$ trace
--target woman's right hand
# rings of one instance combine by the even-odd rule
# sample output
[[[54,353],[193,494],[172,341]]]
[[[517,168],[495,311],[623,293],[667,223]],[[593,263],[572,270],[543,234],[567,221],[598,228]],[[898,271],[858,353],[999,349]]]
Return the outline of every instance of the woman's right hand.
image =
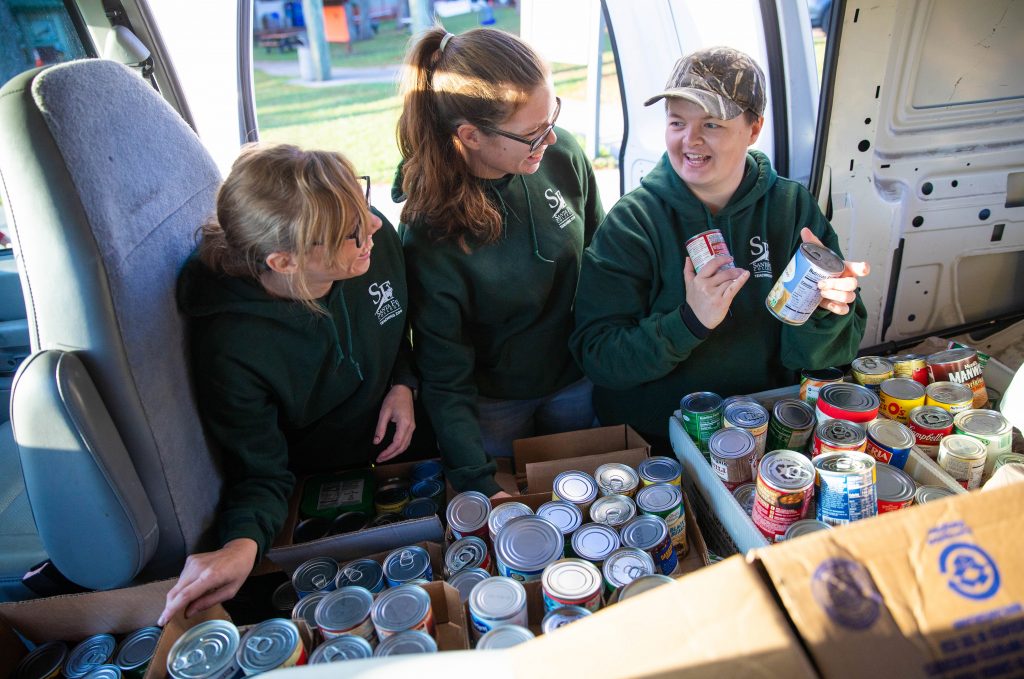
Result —
[[[163,626],[177,613],[184,610],[187,617],[234,597],[254,567],[258,550],[256,541],[248,538],[241,538],[230,541],[218,550],[189,556],[177,583],[167,594],[165,607],[156,624]]]
[[[750,271],[740,268],[722,268],[733,261],[732,257],[718,256],[713,257],[700,271],[696,272],[691,259],[687,256],[684,267],[685,291],[686,302],[700,322],[710,330],[718,326],[726,316],[734,298],[749,278]]]

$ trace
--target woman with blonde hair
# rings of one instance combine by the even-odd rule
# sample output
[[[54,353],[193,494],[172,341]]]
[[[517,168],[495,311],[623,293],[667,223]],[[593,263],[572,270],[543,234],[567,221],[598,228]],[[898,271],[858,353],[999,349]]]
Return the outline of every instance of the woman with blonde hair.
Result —
[[[218,193],[216,218],[202,227],[200,244],[181,272],[178,285],[178,305],[189,318],[193,372],[199,409],[208,435],[222,452],[226,479],[218,521],[220,549],[190,556],[176,586],[169,591],[160,625],[181,609],[189,615],[232,597],[284,523],[297,471],[321,471],[385,461],[406,450],[415,427],[412,391],[417,387],[408,341],[408,301],[403,256],[397,233],[369,204],[369,177],[358,177],[341,153],[306,151],[290,145],[252,146],[244,149]],[[387,433],[391,422],[396,426],[389,443]]]
[[[513,438],[585,428],[592,425],[591,387],[571,357],[567,344],[572,328],[572,308],[582,253],[604,215],[590,162],[572,136],[554,127],[562,106],[554,92],[549,69],[528,45],[511,34],[491,29],[477,29],[455,36],[438,27],[423,34],[407,52],[402,86],[403,106],[398,132],[403,161],[392,196],[405,199],[402,229],[413,305],[413,341],[423,380],[423,402],[435,429],[449,480],[456,490],[477,490],[492,496],[502,492],[495,478],[494,456],[510,456]]]

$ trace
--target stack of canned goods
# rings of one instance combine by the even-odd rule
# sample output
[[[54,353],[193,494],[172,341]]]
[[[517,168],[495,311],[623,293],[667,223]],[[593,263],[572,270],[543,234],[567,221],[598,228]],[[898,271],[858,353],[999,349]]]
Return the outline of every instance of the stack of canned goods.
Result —
[[[72,646],[62,641],[53,641],[41,644],[28,653],[16,666],[12,675],[17,679],[43,679],[63,676],[69,679],[81,679],[87,676],[101,677],[105,679],[142,679],[154,654],[162,630],[158,627],[146,627],[124,636],[119,643],[112,634],[100,634],[94,635]]]
[[[358,559],[341,566],[331,557],[316,557],[300,564],[293,573],[291,581],[292,586],[299,599],[296,605],[301,605],[307,596],[318,593],[327,593],[354,585],[364,588],[375,595],[387,588],[412,583],[427,583],[433,580],[433,571],[428,551],[421,546],[408,546],[393,551],[387,555],[382,563],[369,559]]]

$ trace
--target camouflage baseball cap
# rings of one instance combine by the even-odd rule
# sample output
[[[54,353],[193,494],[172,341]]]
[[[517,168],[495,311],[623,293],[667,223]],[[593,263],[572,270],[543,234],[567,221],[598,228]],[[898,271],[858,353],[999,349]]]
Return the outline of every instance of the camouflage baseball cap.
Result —
[[[666,97],[674,97],[686,99],[702,107],[710,116],[724,120],[735,118],[749,109],[759,116],[763,114],[766,105],[765,78],[761,69],[751,57],[741,51],[728,47],[712,47],[697,51],[678,60],[664,90],[646,101],[644,105],[648,106]]]

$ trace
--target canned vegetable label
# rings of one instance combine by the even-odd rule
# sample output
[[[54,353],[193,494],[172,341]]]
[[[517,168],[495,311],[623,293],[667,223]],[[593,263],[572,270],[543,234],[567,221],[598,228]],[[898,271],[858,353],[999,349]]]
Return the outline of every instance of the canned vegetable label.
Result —
[[[690,258],[697,273],[715,256],[729,257],[730,253],[721,231],[717,229],[712,229],[698,234],[688,239],[685,244],[686,251]],[[734,268],[734,264],[730,262],[720,267],[724,269]]]
[[[853,452],[840,452],[822,455],[814,460],[814,466],[817,473],[816,485],[817,493],[817,519],[834,526],[841,525],[854,521],[875,516],[878,512],[876,489],[876,463],[873,458],[863,453]]]
[[[816,370],[805,369],[801,371],[801,377],[799,397],[813,407],[816,403],[820,389],[827,384],[842,382],[843,378],[843,372],[837,368],[832,367]]]
[[[697,448],[707,455],[708,449],[708,442],[711,436],[723,426],[723,402],[720,396],[712,392],[696,392],[683,397],[680,402],[680,412],[684,429],[693,441]]]

